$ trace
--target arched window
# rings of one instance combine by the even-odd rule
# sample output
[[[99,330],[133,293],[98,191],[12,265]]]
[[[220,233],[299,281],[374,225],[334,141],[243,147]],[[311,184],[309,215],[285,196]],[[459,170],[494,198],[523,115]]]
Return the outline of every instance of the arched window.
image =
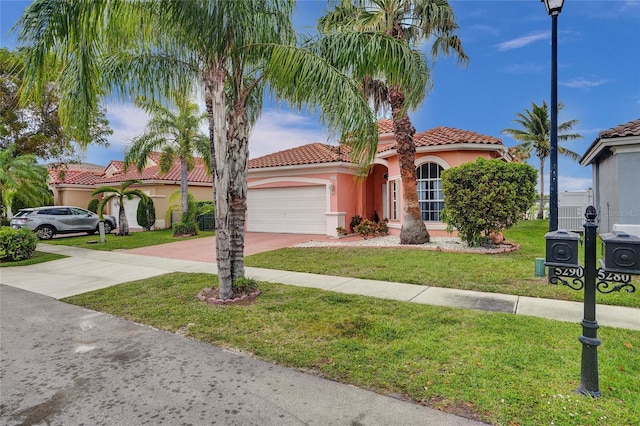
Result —
[[[417,188],[419,204],[423,221],[441,221],[441,212],[444,207],[444,197],[442,189],[441,175],[442,167],[436,163],[424,163],[416,169],[417,177]]]

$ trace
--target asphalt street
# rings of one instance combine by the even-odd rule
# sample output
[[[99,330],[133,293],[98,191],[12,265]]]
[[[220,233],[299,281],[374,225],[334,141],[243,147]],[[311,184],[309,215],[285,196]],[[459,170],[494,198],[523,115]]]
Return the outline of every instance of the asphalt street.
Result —
[[[50,297],[7,286],[0,285],[0,320],[2,325],[0,340],[0,424],[7,425],[436,425],[476,425],[480,423],[403,401],[254,359],[247,355],[232,352],[174,334],[158,330],[109,315],[64,303]]]

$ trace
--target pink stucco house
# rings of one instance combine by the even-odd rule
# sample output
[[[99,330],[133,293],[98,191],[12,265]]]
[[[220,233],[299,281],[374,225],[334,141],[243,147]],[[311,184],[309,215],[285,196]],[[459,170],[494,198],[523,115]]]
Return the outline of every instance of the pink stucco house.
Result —
[[[249,164],[247,230],[257,232],[275,232],[337,235],[336,227],[348,228],[354,214],[371,219],[376,215],[381,219],[388,219],[388,225],[391,233],[399,233],[402,223],[402,187],[393,131],[393,122],[383,119],[378,122],[380,134],[378,149],[374,163],[366,177],[358,176],[358,167],[349,158],[348,151],[338,146],[314,143],[278,152],[250,160]],[[430,233],[435,235],[444,233],[445,226],[440,219],[440,213],[444,205],[440,176],[442,170],[481,158],[511,160],[508,151],[500,139],[468,131],[445,127],[438,127],[414,135],[417,149],[415,163],[418,179],[418,193],[423,219]]]
[[[371,220],[376,214],[379,219],[387,219],[391,234],[399,233],[402,223],[402,187],[392,122],[384,118],[377,123],[380,133],[378,148],[374,163],[367,176],[358,176],[358,165],[353,163],[344,147],[318,143],[309,144],[249,160],[247,231],[316,234],[335,236],[337,227],[348,228],[354,214]],[[479,158],[512,160],[500,139],[468,131],[445,127],[438,127],[415,135],[419,197],[423,218],[431,235],[444,234],[445,225],[439,219],[444,204],[440,178],[441,171]],[[156,228],[170,227],[171,223],[164,220],[170,194],[179,189],[179,166],[178,162],[168,174],[160,174],[158,164],[159,154],[155,153],[149,159],[147,166],[142,172],[132,169],[124,171],[122,161],[112,161],[106,167],[91,165],[72,165],[62,174],[52,169],[50,185],[57,205],[67,204],[86,207],[95,188],[104,185],[115,186],[128,179],[138,179],[142,182],[136,186],[152,198],[156,208]],[[197,159],[194,169],[189,173],[189,189],[197,200],[212,201],[212,182],[201,159]],[[125,203],[130,227],[134,229],[138,227],[136,220],[137,198]],[[117,212],[117,205],[112,205],[108,213]]]

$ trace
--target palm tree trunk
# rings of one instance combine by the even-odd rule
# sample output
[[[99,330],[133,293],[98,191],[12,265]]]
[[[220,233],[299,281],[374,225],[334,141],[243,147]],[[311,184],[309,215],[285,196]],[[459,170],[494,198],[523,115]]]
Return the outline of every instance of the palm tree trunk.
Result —
[[[544,158],[540,158],[540,168],[539,166],[540,172],[540,201],[539,210],[537,215],[537,219],[543,219],[544,217],[544,164],[545,160]]]
[[[181,194],[181,207],[182,223],[188,222],[188,166],[186,158],[181,158],[180,162],[181,164],[181,180],[180,184]]]
[[[205,97],[205,103],[208,115],[209,127],[209,149],[210,163],[212,179],[212,192],[214,203],[214,216],[217,209],[215,207],[216,193],[217,195],[216,186],[216,182],[214,177],[216,176],[216,164],[215,166],[216,151],[214,141],[215,139],[213,105],[213,98],[207,90]],[[215,238],[216,253],[219,251],[218,238]]]
[[[216,259],[219,282],[219,294],[222,299],[229,299],[233,297],[232,282],[232,275],[230,251],[229,226],[229,204],[228,200],[230,176],[228,167],[229,161],[228,155],[229,151],[226,130],[226,98],[224,90],[224,70],[221,65],[216,68],[209,67],[204,74],[206,96],[211,98],[211,110],[209,116],[210,128],[213,128],[212,155],[212,172],[215,191]]]
[[[416,171],[415,166],[415,144],[413,138],[415,130],[404,108],[404,93],[397,87],[391,87],[389,93],[395,134],[397,145],[397,152],[401,176],[403,200],[403,221],[400,236],[400,244],[423,244],[430,241],[430,237],[421,216],[418,200]]]
[[[119,204],[119,229],[118,236],[127,236],[129,233],[129,228],[124,205],[124,197],[120,197]]]
[[[244,233],[247,204],[248,150],[248,124],[246,110],[241,106],[236,106],[230,117],[228,128],[230,171],[231,172],[229,193],[230,209],[230,242],[232,277],[233,281],[244,276]]]

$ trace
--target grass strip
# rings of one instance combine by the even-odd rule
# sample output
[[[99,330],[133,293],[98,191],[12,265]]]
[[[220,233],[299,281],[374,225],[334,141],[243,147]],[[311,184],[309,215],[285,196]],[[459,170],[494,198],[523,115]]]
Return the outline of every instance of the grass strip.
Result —
[[[535,259],[545,257],[545,234],[548,230],[548,222],[544,220],[522,221],[505,233],[506,240],[520,244],[520,250],[496,254],[478,254],[434,251],[406,248],[363,248],[359,247],[339,248],[289,248],[256,254],[245,258],[246,265],[254,267],[405,283],[497,293],[575,301],[583,301],[583,293],[564,286],[549,285],[546,277],[534,277]],[[598,303],[640,308],[640,297],[623,292],[607,294],[597,294]],[[640,289],[640,280],[634,276],[636,287]]]
[[[576,338],[582,333],[579,324],[505,314],[413,304],[261,282],[262,295],[250,306],[211,306],[198,301],[195,296],[199,290],[218,284],[214,275],[176,273],[116,286],[70,298],[65,301],[126,318],[171,332],[187,328],[188,336],[216,345],[250,353],[259,358],[386,394],[400,395],[424,405],[496,424],[640,425],[640,332],[604,327],[598,333],[603,342],[599,349],[601,398],[595,400],[573,394],[579,383],[581,346]]]
[[[52,254],[43,252],[35,251],[30,259],[27,259],[19,261],[0,261],[0,267],[24,266],[42,263],[55,260],[61,259],[67,257],[67,256],[56,254]]]
[[[215,231],[199,231],[198,235],[190,237],[174,237],[172,229],[166,229],[162,230],[158,230],[139,232],[133,232],[126,236],[119,236],[114,233],[106,234],[106,243],[100,243],[100,235],[65,236],[45,241],[41,241],[41,243],[69,246],[105,251],[131,249],[192,239],[215,236]]]

